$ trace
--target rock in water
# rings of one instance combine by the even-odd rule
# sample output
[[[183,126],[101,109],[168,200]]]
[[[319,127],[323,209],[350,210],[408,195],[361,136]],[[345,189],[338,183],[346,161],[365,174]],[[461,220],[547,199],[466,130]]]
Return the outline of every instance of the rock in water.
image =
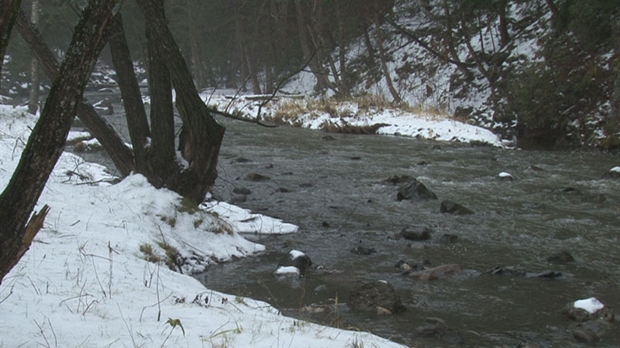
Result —
[[[403,306],[399,296],[394,289],[391,284],[384,281],[375,281],[373,282],[365,283],[352,290],[347,301],[347,305],[353,310],[377,312],[377,313],[386,314],[386,309],[390,313],[395,313],[404,311],[405,307]]]
[[[411,179],[410,181],[399,189],[397,195],[397,201],[408,200],[421,200],[438,199],[435,193],[430,190],[423,184],[415,179]]]
[[[282,258],[278,264],[278,270],[281,270],[281,272],[287,271],[287,274],[292,274],[292,268],[288,267],[293,267],[299,270],[299,274],[303,276],[306,272],[308,268],[312,265],[311,259],[301,251],[291,250],[287,255]]]
[[[440,212],[443,213],[447,213],[455,215],[467,215],[474,214],[474,211],[471,210],[459,204],[449,200],[445,200],[441,202],[440,208]]]
[[[430,228],[424,227],[416,226],[418,227],[407,227],[403,229],[400,233],[400,237],[408,240],[417,241],[425,241],[430,239]]]
[[[551,255],[546,259],[549,263],[562,264],[571,263],[569,262],[574,262],[575,260],[571,254],[567,251],[563,250],[558,252]]]

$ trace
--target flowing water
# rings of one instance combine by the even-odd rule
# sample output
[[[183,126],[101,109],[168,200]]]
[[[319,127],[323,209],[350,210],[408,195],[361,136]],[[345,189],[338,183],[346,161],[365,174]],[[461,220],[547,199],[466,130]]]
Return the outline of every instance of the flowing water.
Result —
[[[543,152],[511,150],[451,143],[441,143],[398,137],[331,134],[332,140],[325,139],[326,133],[288,127],[266,128],[243,122],[219,119],[227,128],[219,163],[219,177],[213,195],[224,200],[238,199],[235,189],[245,188],[252,191],[239,206],[296,224],[300,227],[299,234],[278,236],[250,235],[246,237],[268,246],[265,254],[213,267],[198,277],[208,288],[266,301],[280,309],[284,314],[349,329],[369,331],[412,347],[517,347],[525,342],[542,347],[582,347],[571,335],[576,326],[561,313],[565,305],[578,299],[596,297],[613,309],[620,312],[620,179],[600,179],[612,167],[620,164],[620,157],[589,150]],[[345,305],[349,291],[361,282],[385,280],[392,284],[407,310],[393,315],[381,315],[349,311]],[[395,266],[398,260],[429,261],[435,266],[456,263],[466,270],[463,274],[431,281],[413,280]],[[392,175],[407,175],[416,178],[437,194],[439,200],[419,201],[396,201],[397,187],[380,183]],[[291,249],[301,250],[313,260],[313,268],[301,279],[279,279],[273,274],[280,259]],[[512,267],[529,272],[560,271],[563,276],[553,279],[488,274],[495,266]],[[596,327],[602,336],[596,347],[620,347],[620,328],[617,322]],[[402,229],[411,226],[431,227],[431,240],[424,242],[414,242],[396,237]],[[439,213],[439,204],[444,199],[455,201],[475,211],[473,215],[457,216]],[[567,264],[549,264],[545,258],[562,249],[571,253],[577,261]],[[358,246],[376,249],[375,253],[363,256],[350,251]],[[444,322],[446,327],[428,335],[428,322]],[[251,172],[267,176],[269,180],[256,182],[245,179]],[[498,178],[499,172],[510,172],[517,180],[503,181]],[[458,236],[455,242],[441,243],[440,237],[445,234]],[[304,310],[312,304],[324,310],[314,314]],[[319,265],[335,273],[313,269]]]

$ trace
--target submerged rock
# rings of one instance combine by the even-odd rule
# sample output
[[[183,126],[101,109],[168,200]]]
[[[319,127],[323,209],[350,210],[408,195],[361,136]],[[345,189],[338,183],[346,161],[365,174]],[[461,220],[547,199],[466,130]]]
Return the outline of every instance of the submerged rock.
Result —
[[[439,239],[439,243],[443,243],[445,244],[449,243],[453,243],[457,241],[458,240],[458,236],[451,234],[443,234]]]
[[[501,267],[497,266],[493,270],[489,271],[489,274],[496,275],[516,276],[520,277],[531,278],[557,278],[562,276],[562,273],[557,271],[547,270],[539,272],[528,272],[517,269],[513,267]]]
[[[412,279],[421,280],[433,280],[445,277],[449,275],[458,274],[462,273],[461,267],[457,264],[448,264],[426,269],[421,271],[410,273],[409,275]]]
[[[416,180],[407,175],[393,175],[380,182],[382,184],[390,184],[394,185],[401,184],[413,180],[411,179]]]
[[[418,336],[425,337],[435,337],[439,338],[448,343],[461,345],[464,343],[462,338],[459,332],[448,327],[446,323],[442,319],[438,318],[427,318],[425,323],[416,328],[416,332]]]
[[[372,254],[376,252],[376,249],[372,248],[364,247],[362,246],[358,246],[351,249],[351,252],[358,255],[368,255]]]
[[[351,310],[375,312],[381,314],[396,313],[404,311],[405,307],[403,306],[399,296],[391,285],[385,281],[375,281],[360,285],[350,292],[347,304]]]
[[[559,264],[564,264],[572,262],[576,261],[575,260],[571,254],[567,251],[563,250],[550,255],[546,260],[550,263]]]
[[[250,173],[246,175],[246,179],[249,181],[257,182],[262,181],[267,181],[271,179],[267,176],[257,173]]]
[[[467,215],[474,214],[475,212],[455,202],[449,200],[445,200],[441,202],[440,208],[440,212],[443,213],[447,213],[455,215]]]

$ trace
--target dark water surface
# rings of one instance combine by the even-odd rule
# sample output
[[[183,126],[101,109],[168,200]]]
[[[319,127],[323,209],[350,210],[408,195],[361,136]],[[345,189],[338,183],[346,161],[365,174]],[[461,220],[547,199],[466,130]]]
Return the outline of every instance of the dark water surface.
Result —
[[[569,328],[571,324],[560,312],[567,303],[583,298],[595,296],[612,308],[620,309],[620,181],[601,180],[602,175],[620,162],[618,157],[591,151],[551,152],[508,150],[449,143],[439,143],[396,137],[332,134],[333,140],[325,140],[326,133],[286,127],[272,129],[221,119],[228,129],[221,152],[218,183],[214,193],[227,201],[234,198],[233,188],[248,188],[252,192],[240,206],[299,225],[300,233],[293,235],[248,237],[266,245],[269,251],[265,255],[212,268],[200,278],[209,288],[265,300],[290,315],[352,329],[367,330],[410,346],[497,346],[514,347],[523,342],[536,343],[543,347],[579,347]],[[345,303],[350,289],[362,281],[388,280],[394,286],[407,308],[406,312],[391,316],[353,313],[340,304],[332,311],[310,314],[299,309],[314,303]],[[291,249],[303,250],[317,265],[343,272],[330,275],[315,270],[299,281],[279,281],[273,274],[279,259]],[[416,281],[402,275],[394,265],[400,259],[418,261],[429,260],[434,265],[456,263],[468,271],[464,275],[432,281]],[[380,181],[397,174],[415,177],[438,195],[439,200],[417,202],[396,200],[397,187],[382,185]],[[512,266],[530,272],[553,270],[564,274],[560,279],[536,279],[486,274],[496,266]],[[421,243],[394,238],[406,226],[427,226],[433,229],[431,241]],[[445,199],[456,201],[475,211],[473,216],[453,216],[439,213],[439,203]],[[420,335],[416,329],[427,323],[428,318],[441,318],[451,331],[431,337]],[[615,322],[597,345],[603,347],[620,347],[620,329]],[[577,261],[567,265],[550,265],[545,258],[559,250],[568,250]],[[349,251],[359,245],[376,249],[376,253],[365,256]],[[251,172],[270,177],[269,181],[251,182],[245,178]],[[457,242],[445,244],[437,242],[444,233],[458,236]],[[504,170],[518,178],[511,182],[499,180],[496,176]]]
[[[225,201],[235,198],[234,188],[248,188],[252,193],[237,205],[299,225],[299,233],[292,235],[246,237],[268,246],[266,254],[213,267],[198,277],[210,289],[265,300],[289,315],[349,329],[369,331],[413,347],[515,347],[525,342],[545,347],[582,347],[570,333],[575,324],[562,316],[562,309],[567,303],[594,296],[618,312],[620,307],[620,180],[602,180],[602,175],[620,163],[619,157],[588,150],[549,152],[510,150],[451,143],[440,143],[397,137],[332,134],[333,140],[325,140],[326,133],[287,127],[266,128],[243,122],[219,119],[227,128],[219,163],[219,176],[214,194]],[[404,313],[388,316],[350,312],[344,304],[351,289],[359,283],[384,279],[394,286],[407,309]],[[273,275],[279,259],[291,249],[303,250],[318,265],[340,272],[331,274],[313,269],[300,280],[279,280]],[[456,263],[466,270],[465,274],[432,281],[413,280],[394,267],[398,260],[429,261],[435,266]],[[438,200],[419,202],[396,200],[397,187],[379,184],[391,175],[407,175],[417,178],[438,195]],[[556,271],[563,273],[559,279],[540,279],[488,274],[495,266],[511,266],[527,272]],[[426,226],[432,229],[431,241],[413,242],[394,237],[406,226]],[[605,333],[595,347],[620,347],[620,325],[617,321],[600,330]],[[456,201],[475,211],[475,215],[455,216],[439,213],[439,205],[444,198]],[[422,335],[417,329],[437,317],[449,328],[436,335]],[[550,265],[545,258],[561,250],[567,250],[576,258],[575,262],[563,265]],[[327,312],[311,313],[300,310],[311,304],[329,304]],[[372,255],[356,255],[349,250],[359,245],[377,250]],[[252,182],[245,178],[251,172],[270,177],[268,181]],[[497,174],[506,171],[517,177],[511,182],[499,180]],[[443,234],[457,235],[455,243],[438,243]]]

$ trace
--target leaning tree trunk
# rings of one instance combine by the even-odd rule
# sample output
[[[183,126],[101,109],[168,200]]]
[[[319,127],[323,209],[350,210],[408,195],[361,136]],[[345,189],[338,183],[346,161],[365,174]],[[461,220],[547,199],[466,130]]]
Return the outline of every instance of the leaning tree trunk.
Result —
[[[185,197],[198,203],[202,201],[208,191],[214,184],[217,177],[217,162],[225,128],[216,122],[209,112],[207,107],[198,94],[190,72],[180,51],[167,25],[167,21],[165,17],[163,0],[137,0],[138,4],[144,14],[149,31],[152,37],[157,43],[158,54],[164,60],[176,92],[176,105],[179,111],[183,124],[179,145],[183,156],[187,163],[187,168],[170,180],[166,186]]]
[[[118,14],[113,27],[109,40],[109,44],[111,52],[117,80],[120,89],[127,121],[127,124],[135,158],[135,162],[138,172],[142,172],[142,168],[146,167],[146,148],[148,140],[151,136],[146,114],[143,103],[140,90],[133,66],[123,26],[123,20],[121,14]]]
[[[77,115],[86,126],[99,141],[112,160],[123,177],[136,170],[132,151],[125,144],[110,124],[97,113],[93,106],[82,101],[79,105]],[[45,43],[41,34],[30,22],[22,11],[19,11],[15,25],[22,37],[27,43],[39,62],[45,74],[53,81],[59,74],[59,65],[53,53]]]
[[[16,169],[7,187],[0,196],[0,271],[0,282],[17,263],[34,238],[32,230],[42,225],[42,216],[37,214],[28,222],[31,213],[41,194],[58,159],[63,151],[66,138],[82,98],[82,93],[100,52],[107,40],[108,30],[113,23],[113,17],[120,7],[121,0],[91,0],[74,32],[72,41],[67,51],[57,77],[54,81],[40,118],[33,130]]]
[[[11,32],[16,16],[21,4],[21,0],[2,0],[0,3],[0,72],[2,71],[3,63]]]

